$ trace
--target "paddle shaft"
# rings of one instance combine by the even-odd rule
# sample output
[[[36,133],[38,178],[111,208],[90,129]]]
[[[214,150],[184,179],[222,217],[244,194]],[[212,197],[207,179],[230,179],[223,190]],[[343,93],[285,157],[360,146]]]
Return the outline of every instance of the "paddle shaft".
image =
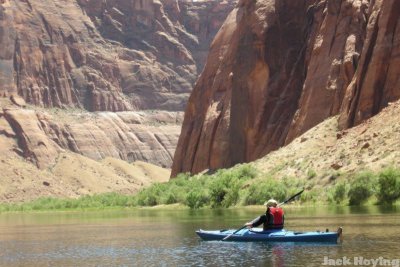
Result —
[[[231,234],[223,238],[222,241],[228,240],[227,239],[241,230],[247,227],[245,224],[244,226],[235,231]]]
[[[301,195],[304,191],[304,189],[294,195],[288,199],[278,204],[278,206],[284,205],[285,204],[291,201],[297,197],[297,196]]]
[[[284,205],[285,204],[296,198],[298,196],[304,192],[304,189],[302,190],[286,200],[281,203],[278,204],[278,206]],[[241,230],[247,227],[245,224],[244,226],[235,231],[231,234],[223,238],[222,241],[228,240],[227,239]]]

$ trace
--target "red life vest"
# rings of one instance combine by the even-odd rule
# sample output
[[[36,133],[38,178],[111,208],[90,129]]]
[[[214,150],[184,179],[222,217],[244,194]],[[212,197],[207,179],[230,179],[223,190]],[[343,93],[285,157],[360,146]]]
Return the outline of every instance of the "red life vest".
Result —
[[[284,213],[282,208],[278,207],[269,207],[269,212],[270,216],[272,219],[268,224],[269,228],[283,228],[284,220]]]

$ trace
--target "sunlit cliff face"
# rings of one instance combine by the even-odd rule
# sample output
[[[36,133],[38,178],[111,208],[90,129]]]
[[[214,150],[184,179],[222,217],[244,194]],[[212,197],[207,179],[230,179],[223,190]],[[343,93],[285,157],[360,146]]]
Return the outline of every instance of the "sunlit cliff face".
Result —
[[[46,1],[32,0],[26,1],[4,0],[0,7],[0,42],[2,49],[0,53],[0,95],[6,96],[18,94],[31,104],[47,107],[76,107],[94,111],[119,111],[144,109],[183,110],[192,87],[204,64],[209,44],[228,13],[235,5],[234,1],[209,1],[202,3],[183,2],[170,0],[156,1],[125,0],[107,1],[96,0]]]

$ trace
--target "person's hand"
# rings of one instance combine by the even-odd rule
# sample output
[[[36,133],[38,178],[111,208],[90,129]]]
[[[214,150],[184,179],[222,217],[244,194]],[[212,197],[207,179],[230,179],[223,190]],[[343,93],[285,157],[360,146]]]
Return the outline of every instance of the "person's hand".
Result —
[[[248,228],[252,228],[252,224],[253,223],[249,222],[244,225]]]

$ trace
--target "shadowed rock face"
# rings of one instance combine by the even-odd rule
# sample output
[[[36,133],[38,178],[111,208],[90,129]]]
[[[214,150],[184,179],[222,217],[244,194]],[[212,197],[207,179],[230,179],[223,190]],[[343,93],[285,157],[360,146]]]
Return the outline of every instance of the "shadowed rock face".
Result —
[[[400,97],[399,77],[400,22],[400,2],[395,0],[384,1],[350,0],[313,0],[305,1],[279,0],[241,0],[226,20],[213,42],[205,68],[189,99],[181,134],[174,157],[172,177],[181,172],[196,173],[208,168],[213,169],[232,166],[237,163],[252,161],[284,145],[330,116],[340,114],[340,125],[344,128],[350,127],[376,114],[391,101]]]
[[[199,72],[203,66],[208,48],[212,39],[227,15],[232,10],[235,1],[210,1],[200,2],[169,0],[106,0],[1,0],[0,7],[0,96],[19,94],[29,103],[46,107],[76,107],[94,111],[121,111],[146,109],[183,110],[186,101]]]

